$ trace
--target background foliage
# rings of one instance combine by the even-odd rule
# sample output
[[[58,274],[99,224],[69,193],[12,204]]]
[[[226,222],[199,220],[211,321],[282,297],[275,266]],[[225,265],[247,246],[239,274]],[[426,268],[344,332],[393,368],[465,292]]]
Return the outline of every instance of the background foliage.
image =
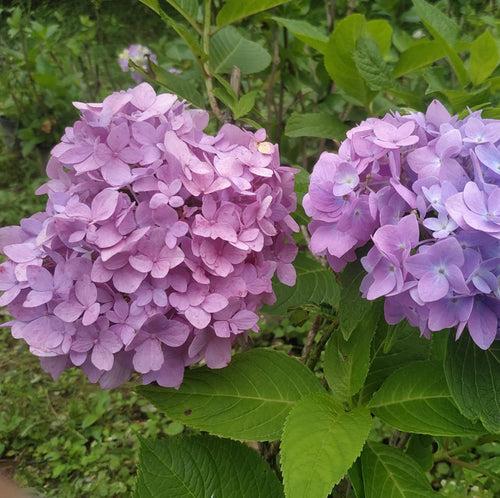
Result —
[[[465,340],[447,343],[446,332],[427,342],[405,324],[390,328],[380,321],[380,306],[359,300],[359,268],[351,266],[339,278],[305,253],[306,240],[302,234],[298,241],[304,250],[297,259],[298,283],[293,289],[277,286],[278,304],[265,310],[261,332],[252,345],[274,348],[239,352],[230,367],[220,372],[192,370],[179,391],[142,388],[140,398],[130,385],[108,393],[87,384],[77,372],[65,373],[56,384],[44,376],[24,346],[4,335],[0,347],[0,396],[4,404],[0,417],[0,468],[48,496],[128,496],[133,492],[140,437],[141,455],[136,496],[229,496],[277,496],[284,496],[278,478],[284,478],[286,496],[326,496],[337,483],[332,496],[403,497],[431,495],[493,497],[500,493],[499,406],[483,394],[499,392],[500,351],[481,353]],[[14,224],[44,202],[31,194],[41,182],[47,154],[66,126],[78,116],[68,102],[98,100],[113,90],[133,85],[129,75],[119,71],[116,56],[129,43],[144,43],[158,55],[158,66],[151,65],[144,76],[159,89],[175,92],[197,106],[210,108],[216,121],[233,121],[251,127],[265,126],[272,140],[279,142],[284,161],[302,167],[296,183],[299,199],[307,189],[308,173],[321,150],[335,150],[348,127],[370,115],[381,115],[390,110],[422,110],[429,101],[438,97],[455,113],[484,108],[483,116],[499,117],[498,28],[494,1],[359,0],[227,1],[166,0],[114,1],[69,2],[20,1],[0,9],[0,147],[0,225]],[[233,469],[212,464],[184,467],[185,462],[207,462],[214,459],[239,462]],[[179,474],[179,467],[189,470],[181,481],[164,477]],[[478,370],[463,371],[462,361],[473,361]],[[307,222],[300,207],[295,217],[303,226]],[[246,445],[213,436],[247,441]],[[168,72],[174,66],[181,74]]]

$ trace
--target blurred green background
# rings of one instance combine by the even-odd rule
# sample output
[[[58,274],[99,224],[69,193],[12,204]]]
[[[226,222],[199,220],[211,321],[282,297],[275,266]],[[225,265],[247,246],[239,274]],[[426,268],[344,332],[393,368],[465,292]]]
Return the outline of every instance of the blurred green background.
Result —
[[[141,43],[157,54],[159,65],[167,71],[171,68],[182,70],[180,76],[201,88],[201,82],[186,46],[148,9],[136,0],[24,1],[0,3],[0,226],[17,224],[21,218],[43,208],[45,199],[34,196],[33,191],[43,182],[45,166],[50,150],[64,131],[78,116],[72,101],[99,101],[112,91],[135,85],[129,73],[123,73],[116,62],[119,52],[132,43]],[[107,393],[92,385],[77,371],[65,372],[56,383],[43,373],[23,343],[13,340],[5,329],[1,331],[0,350],[0,469],[23,486],[34,488],[44,496],[66,498],[130,496],[133,487],[138,448],[137,435],[178,434],[184,427],[168,420],[135,394],[130,384]],[[343,92],[321,96],[321,87],[331,85],[320,58],[313,56],[301,41],[289,39],[282,52],[283,62],[284,121],[296,110],[332,113],[348,125],[363,119],[368,111],[355,108]],[[364,13],[368,18],[381,17],[389,19],[394,29],[394,39],[402,48],[425,35],[409,0],[344,0],[325,2],[318,0],[292,0],[281,15],[306,19],[327,31],[338,20],[353,12]],[[445,496],[491,498],[500,495],[500,487],[465,469],[452,469],[445,463],[438,463],[428,475],[435,489]],[[438,2],[463,27],[465,44],[487,28],[497,30],[496,1],[450,0]],[[297,325],[285,319],[263,325],[263,332],[256,341],[300,350],[309,323]],[[290,133],[282,142],[283,155],[310,168],[322,147],[335,147],[335,142]],[[429,101],[445,81],[454,80],[446,63],[440,62],[426,74],[418,74],[408,82]],[[500,471],[500,446],[490,443],[474,449],[475,455],[496,472]],[[442,91],[451,103],[467,104],[489,99],[489,89],[479,87],[465,95]],[[269,48],[276,29],[263,18],[248,26],[251,36],[258,36],[261,44]],[[275,116],[267,104],[264,93],[257,98],[259,115]],[[252,79],[253,88],[260,93],[268,73]],[[391,101],[380,99],[372,112],[384,112]],[[272,124],[271,134],[281,138],[284,123]],[[325,12],[326,3],[335,6],[335,19],[329,19]],[[0,313],[0,322],[9,319]]]

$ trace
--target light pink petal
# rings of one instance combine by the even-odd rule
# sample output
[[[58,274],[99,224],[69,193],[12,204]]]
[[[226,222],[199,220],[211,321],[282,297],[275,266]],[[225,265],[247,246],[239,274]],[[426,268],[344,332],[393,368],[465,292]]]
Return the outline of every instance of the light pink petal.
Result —
[[[113,283],[116,289],[120,292],[127,293],[131,293],[136,291],[146,275],[133,269],[131,266],[128,265],[116,271],[113,276]]]
[[[23,263],[31,261],[35,259],[34,248],[32,244],[21,243],[17,244],[6,245],[3,249],[4,254],[10,258],[13,261],[17,263]]]
[[[186,319],[196,328],[203,329],[209,325],[211,319],[211,315],[202,309],[198,307],[191,307],[191,306],[186,309],[185,314]]]
[[[85,311],[82,317],[82,324],[86,326],[93,324],[97,319],[99,315],[100,311],[100,304],[96,302],[95,302],[87,309]]]
[[[19,294],[21,289],[19,287],[15,286],[10,289],[5,291],[0,298],[0,306],[6,306],[12,302]]]
[[[190,328],[187,324],[179,322],[178,320],[169,320],[167,327],[157,334],[157,336],[161,341],[169,346],[174,347],[179,347],[185,343],[190,334]]]
[[[122,348],[123,344],[119,337],[111,330],[101,331],[99,340],[100,344],[104,347],[109,351],[113,353],[117,352]]]
[[[129,256],[129,262],[132,267],[136,270],[142,273],[149,273],[153,267],[153,261],[147,256],[143,254],[138,254]]]
[[[67,323],[71,323],[77,320],[80,316],[84,310],[84,308],[79,302],[75,301],[71,301],[67,302],[63,302],[57,305],[54,310],[54,314],[62,320]]]
[[[94,221],[103,221],[109,219],[113,214],[116,208],[118,202],[119,194],[117,190],[108,188],[103,190],[96,195],[92,201],[91,206],[92,217]]]
[[[146,373],[152,370],[156,371],[160,369],[164,362],[164,357],[160,343],[156,340],[145,340],[141,345],[137,347],[133,360],[134,368],[140,373]]]
[[[129,128],[127,123],[121,123],[111,129],[106,141],[111,150],[115,152],[119,152],[120,151],[127,146],[130,141],[130,135]]]
[[[98,369],[108,371],[113,367],[114,359],[113,354],[98,343],[97,343],[92,350],[91,359],[92,362]]]
[[[129,164],[137,164],[141,162],[143,158],[143,153],[139,149],[131,147],[127,147],[120,151],[119,156],[121,160]]]
[[[229,304],[227,298],[220,294],[214,293],[207,296],[201,305],[204,310],[210,313],[214,313],[222,310]]]
[[[24,307],[36,307],[44,304],[50,301],[53,297],[53,293],[51,290],[47,291],[41,291],[31,290],[28,294],[23,304]]]
[[[112,186],[122,186],[129,183],[132,179],[132,177],[129,166],[118,158],[114,158],[106,163],[101,169],[102,174],[104,179]]]
[[[156,93],[152,87],[149,83],[144,82],[136,86],[132,91],[132,98],[131,103],[139,109],[144,110],[151,106],[155,101],[156,97]]]
[[[88,276],[84,276],[81,280],[78,280],[75,284],[75,293],[78,300],[81,304],[87,307],[94,303],[97,298],[97,289],[94,283],[93,284]]]
[[[240,330],[249,330],[253,328],[257,323],[259,318],[257,314],[251,311],[247,310],[240,310],[232,317],[231,322],[235,324]]]
[[[214,337],[215,338],[211,338],[206,347],[205,352],[205,357],[208,367],[215,369],[222,368],[226,367],[229,363],[231,358],[231,343],[230,339],[226,339]]]
[[[296,281],[296,273],[295,269],[293,265],[289,263],[280,263],[277,268],[277,275],[279,280],[284,284],[291,287],[295,285]]]

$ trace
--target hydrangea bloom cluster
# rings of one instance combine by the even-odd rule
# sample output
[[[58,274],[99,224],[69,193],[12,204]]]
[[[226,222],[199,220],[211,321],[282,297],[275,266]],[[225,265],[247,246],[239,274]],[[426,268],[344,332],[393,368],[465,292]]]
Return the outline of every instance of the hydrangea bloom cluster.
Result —
[[[478,347],[487,349],[499,335],[500,313],[500,121],[481,118],[480,112],[472,112],[463,120],[451,116],[441,103],[433,101],[425,112],[406,115],[390,114],[381,119],[370,118],[349,131],[337,154],[324,152],[320,157],[312,173],[309,191],[304,200],[305,211],[312,217],[310,247],[315,254],[325,255],[335,271],[340,271],[347,263],[356,259],[355,249],[368,245],[369,252],[360,260],[367,273],[361,285],[362,295],[371,301],[385,295],[385,316],[388,323],[394,324],[405,318],[425,335],[455,326],[459,336],[466,327]]]
[[[112,94],[99,104],[75,103],[82,117],[67,131],[52,151],[47,168],[49,179],[37,192],[48,195],[46,210],[21,221],[21,225],[0,229],[0,249],[8,259],[0,265],[0,305],[7,305],[13,320],[9,323],[13,336],[25,340],[33,354],[41,357],[42,366],[55,376],[69,366],[81,367],[91,380],[109,388],[126,381],[135,370],[146,384],[155,381],[164,386],[180,386],[185,367],[203,359],[210,368],[225,367],[230,360],[232,343],[250,330],[257,331],[258,309],[275,299],[271,283],[274,274],[287,285],[295,284],[294,258],[298,252],[291,233],[299,229],[290,214],[296,207],[294,169],[280,165],[278,147],[267,141],[264,129],[253,133],[226,123],[214,137],[203,132],[209,117],[205,111],[190,109],[173,94],[157,94],[149,84],[143,83],[133,89]]]
[[[131,75],[134,80],[139,83],[143,81],[142,75],[129,67],[129,60],[132,60],[136,64],[146,70],[148,69],[148,59],[155,64],[157,63],[157,57],[148,47],[138,44],[133,44],[121,51],[118,57],[118,64],[123,72],[131,72]]]

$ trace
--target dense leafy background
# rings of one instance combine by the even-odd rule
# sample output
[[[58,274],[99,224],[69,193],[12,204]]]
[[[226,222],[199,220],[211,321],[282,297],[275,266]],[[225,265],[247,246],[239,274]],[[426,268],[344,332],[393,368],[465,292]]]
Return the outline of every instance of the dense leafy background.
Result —
[[[106,393],[87,383],[77,372],[67,372],[55,383],[43,374],[24,346],[3,333],[0,345],[0,470],[49,497],[119,497],[132,495],[138,461],[137,496],[283,496],[281,477],[288,498],[326,496],[335,484],[334,495],[374,498],[443,496],[493,498],[500,493],[499,404],[500,353],[497,348],[482,354],[464,337],[457,344],[444,333],[427,342],[405,323],[389,328],[380,318],[380,305],[359,300],[360,269],[353,264],[339,278],[307,253],[304,232],[296,238],[302,250],[297,260],[298,280],[295,289],[276,285],[277,304],[264,309],[261,334],[252,338],[249,345],[267,347],[240,353],[225,371],[193,370],[180,391],[143,388],[139,397],[131,385]],[[159,89],[173,91],[197,106],[210,108],[216,121],[232,121],[251,127],[265,126],[272,140],[279,142],[284,161],[301,167],[296,181],[299,201],[307,190],[308,174],[320,150],[335,150],[349,127],[370,115],[380,115],[390,110],[422,110],[431,99],[440,98],[452,112],[465,113],[467,108],[483,109],[486,116],[499,117],[498,27],[494,0],[443,0],[429,4],[423,0],[212,0],[122,0],[96,0],[51,2],[21,0],[0,9],[0,226],[15,223],[44,203],[31,193],[41,182],[48,151],[77,113],[69,104],[73,100],[94,101],[117,89],[133,85],[130,75],[120,72],[115,57],[129,43],[144,43],[158,55],[158,65],[149,67],[146,77]],[[203,4],[212,6],[208,32],[204,32]],[[308,223],[300,206],[295,216],[300,225]],[[174,66],[181,74],[168,72]]]

